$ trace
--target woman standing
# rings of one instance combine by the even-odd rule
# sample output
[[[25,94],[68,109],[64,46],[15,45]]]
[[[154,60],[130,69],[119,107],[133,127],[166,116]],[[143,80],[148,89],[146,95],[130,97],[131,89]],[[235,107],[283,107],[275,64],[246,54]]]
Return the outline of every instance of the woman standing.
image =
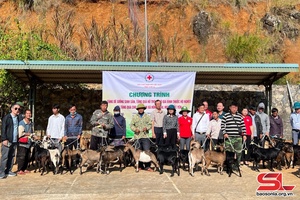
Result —
[[[243,108],[242,113],[242,115],[246,129],[246,135],[243,135],[243,144],[245,141],[246,146],[246,151],[245,149],[242,153],[242,156],[241,161],[243,161],[243,164],[248,165],[248,162],[250,158],[250,154],[247,150],[248,148],[249,150],[251,140],[253,139],[253,132],[252,119],[248,114],[248,110],[247,108]]]
[[[178,128],[178,118],[176,115],[176,111],[175,106],[171,104],[171,105],[168,106],[167,111],[167,115],[164,116],[163,121],[163,132],[165,140],[165,144],[167,145],[171,145],[174,148],[176,144]]]
[[[188,112],[189,114],[190,110],[188,110],[186,106],[182,106],[181,111],[178,113],[182,115],[182,116],[178,118],[179,133],[178,137],[180,140],[180,150],[184,150],[185,149],[189,151],[190,149],[190,143],[192,136],[192,129],[191,131],[192,125],[192,118],[188,116]]]
[[[24,174],[31,172],[27,170],[27,169],[29,158],[30,149],[31,141],[30,136],[33,132],[33,126],[31,121],[30,120],[31,116],[31,112],[30,110],[26,110],[25,113],[25,118],[21,121],[19,123],[19,143],[17,149],[17,156],[18,170],[17,174],[20,175],[26,175]]]

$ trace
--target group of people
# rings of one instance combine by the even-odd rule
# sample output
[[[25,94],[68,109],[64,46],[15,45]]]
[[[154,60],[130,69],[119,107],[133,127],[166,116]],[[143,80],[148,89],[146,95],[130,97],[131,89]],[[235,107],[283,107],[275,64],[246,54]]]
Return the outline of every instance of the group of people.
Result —
[[[220,143],[225,143],[225,150],[235,152],[239,161],[243,164],[248,164],[250,154],[243,150],[248,148],[252,140],[256,143],[263,142],[263,138],[267,136],[283,138],[283,123],[281,118],[278,114],[278,109],[273,108],[269,117],[265,112],[265,107],[264,103],[259,103],[258,107],[252,106],[248,108],[243,108],[239,114],[237,103],[232,102],[229,107],[229,112],[225,112],[223,103],[219,102],[213,111],[209,111],[207,100],[197,106],[197,110],[193,115],[193,117],[189,116],[190,111],[186,106],[182,106],[178,116],[175,105],[169,105],[166,111],[162,109],[162,102],[159,100],[155,100],[155,108],[150,115],[145,113],[146,107],[144,104],[138,104],[136,108],[137,112],[132,118],[130,124],[130,128],[134,133],[134,139],[137,139],[137,148],[139,148],[149,155],[151,146],[150,131],[155,139],[156,145],[169,145],[175,147],[179,141],[179,150],[189,150],[190,146],[190,141],[193,139],[199,142],[205,150],[214,145]],[[0,180],[9,176],[23,175],[31,172],[27,170],[29,158],[31,142],[34,132],[31,120],[31,111],[27,109],[23,112],[24,106],[22,102],[17,102],[11,106],[11,112],[4,117],[2,121],[2,141],[0,175]],[[90,149],[94,150],[98,150],[100,146],[111,144],[116,146],[123,145],[126,137],[126,119],[121,115],[121,111],[119,106],[114,107],[112,114],[108,110],[108,102],[103,100],[100,104],[100,109],[95,110],[90,120],[92,126]],[[52,114],[49,118],[46,133],[56,147],[62,152],[61,141],[65,141],[65,145],[72,149],[78,148],[79,142],[82,132],[83,117],[76,112],[76,105],[73,104],[69,106],[69,113],[65,118],[60,112],[60,107],[57,103],[52,106]],[[291,114],[290,120],[292,128],[293,145],[297,145],[300,138],[300,102],[295,102],[294,105],[295,112]],[[17,160],[18,168],[17,173],[12,172],[14,155],[17,147]],[[140,163],[140,167],[151,172],[150,163]]]

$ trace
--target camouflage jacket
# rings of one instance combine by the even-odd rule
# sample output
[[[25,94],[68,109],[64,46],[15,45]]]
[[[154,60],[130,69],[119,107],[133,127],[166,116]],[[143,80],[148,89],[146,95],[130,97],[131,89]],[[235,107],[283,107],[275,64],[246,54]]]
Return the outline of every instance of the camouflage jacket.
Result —
[[[143,113],[145,114],[141,117],[138,113],[133,116],[130,126],[131,130],[134,131],[134,139],[147,138],[148,138],[149,131],[152,127],[152,121],[149,115],[145,113]],[[138,133],[135,132],[137,128],[139,130],[141,131]],[[143,130],[146,126],[147,130],[147,131],[144,132]]]
[[[90,122],[92,125],[93,126],[92,131],[92,135],[100,137],[107,137],[111,128],[113,128],[114,125],[113,118],[112,114],[108,111],[107,111],[103,113],[100,109],[96,109],[98,110],[95,110],[90,120]],[[103,127],[102,126],[103,123],[105,126],[105,128]]]

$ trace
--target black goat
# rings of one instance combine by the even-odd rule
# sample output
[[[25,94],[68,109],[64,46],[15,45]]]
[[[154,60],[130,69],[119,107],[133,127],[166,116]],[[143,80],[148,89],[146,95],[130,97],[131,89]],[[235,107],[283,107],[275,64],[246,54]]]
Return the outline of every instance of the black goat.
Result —
[[[183,170],[186,170],[186,165],[184,164],[188,164],[187,168],[188,167],[189,170],[189,158],[188,156],[189,150],[180,150],[179,155],[179,161],[180,163],[178,164],[181,164]]]
[[[279,153],[284,145],[283,142],[278,142],[274,148],[265,149],[261,147],[254,143],[251,143],[250,146],[252,150],[251,152],[251,156],[253,159],[254,160],[253,165],[253,170],[258,171],[259,173],[259,169],[258,165],[261,159],[263,162],[263,167],[266,168],[265,165],[265,161],[271,161],[270,164],[270,171],[274,171],[273,168],[273,161],[277,158]]]
[[[164,173],[163,172],[163,165],[171,165],[172,167],[171,177],[173,177],[175,172],[176,172],[179,177],[180,175],[179,163],[178,150],[175,148],[170,147],[172,146],[158,146],[157,155],[157,159],[159,163],[160,169],[160,174]]]
[[[238,173],[239,177],[242,177],[241,171],[240,170],[238,161],[237,157],[236,152],[226,151],[226,158],[225,162],[227,171],[226,169],[226,171],[229,177],[231,177],[232,173],[233,173],[233,169],[236,169]]]
[[[42,148],[37,144],[36,144],[34,149],[35,161],[36,162],[35,166],[35,170],[34,172],[36,173],[38,167],[39,169],[39,173],[41,170],[41,166],[42,168],[41,176],[42,175],[43,175],[46,170],[47,172],[47,164],[48,166],[51,162],[50,153],[47,149]]]
[[[104,164],[104,172],[105,174],[109,174],[109,172],[107,169],[109,165],[109,164],[114,163],[119,163],[120,167],[120,169],[121,173],[123,169],[122,166],[123,163],[125,169],[124,156],[124,152],[125,146],[116,146],[111,150],[107,151],[105,150],[100,153],[100,160],[99,167],[101,168],[101,165]],[[101,169],[99,170],[101,171]]]

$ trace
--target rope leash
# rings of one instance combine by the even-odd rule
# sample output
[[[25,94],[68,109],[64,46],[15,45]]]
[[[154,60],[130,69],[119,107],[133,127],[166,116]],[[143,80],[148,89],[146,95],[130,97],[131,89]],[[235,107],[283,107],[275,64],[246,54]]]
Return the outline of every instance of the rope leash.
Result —
[[[240,150],[236,150],[233,146],[232,141],[231,143],[230,137],[226,138],[228,139],[230,145],[234,152],[239,153],[240,153],[245,150],[247,149],[245,140],[243,140],[242,147],[242,149]]]

